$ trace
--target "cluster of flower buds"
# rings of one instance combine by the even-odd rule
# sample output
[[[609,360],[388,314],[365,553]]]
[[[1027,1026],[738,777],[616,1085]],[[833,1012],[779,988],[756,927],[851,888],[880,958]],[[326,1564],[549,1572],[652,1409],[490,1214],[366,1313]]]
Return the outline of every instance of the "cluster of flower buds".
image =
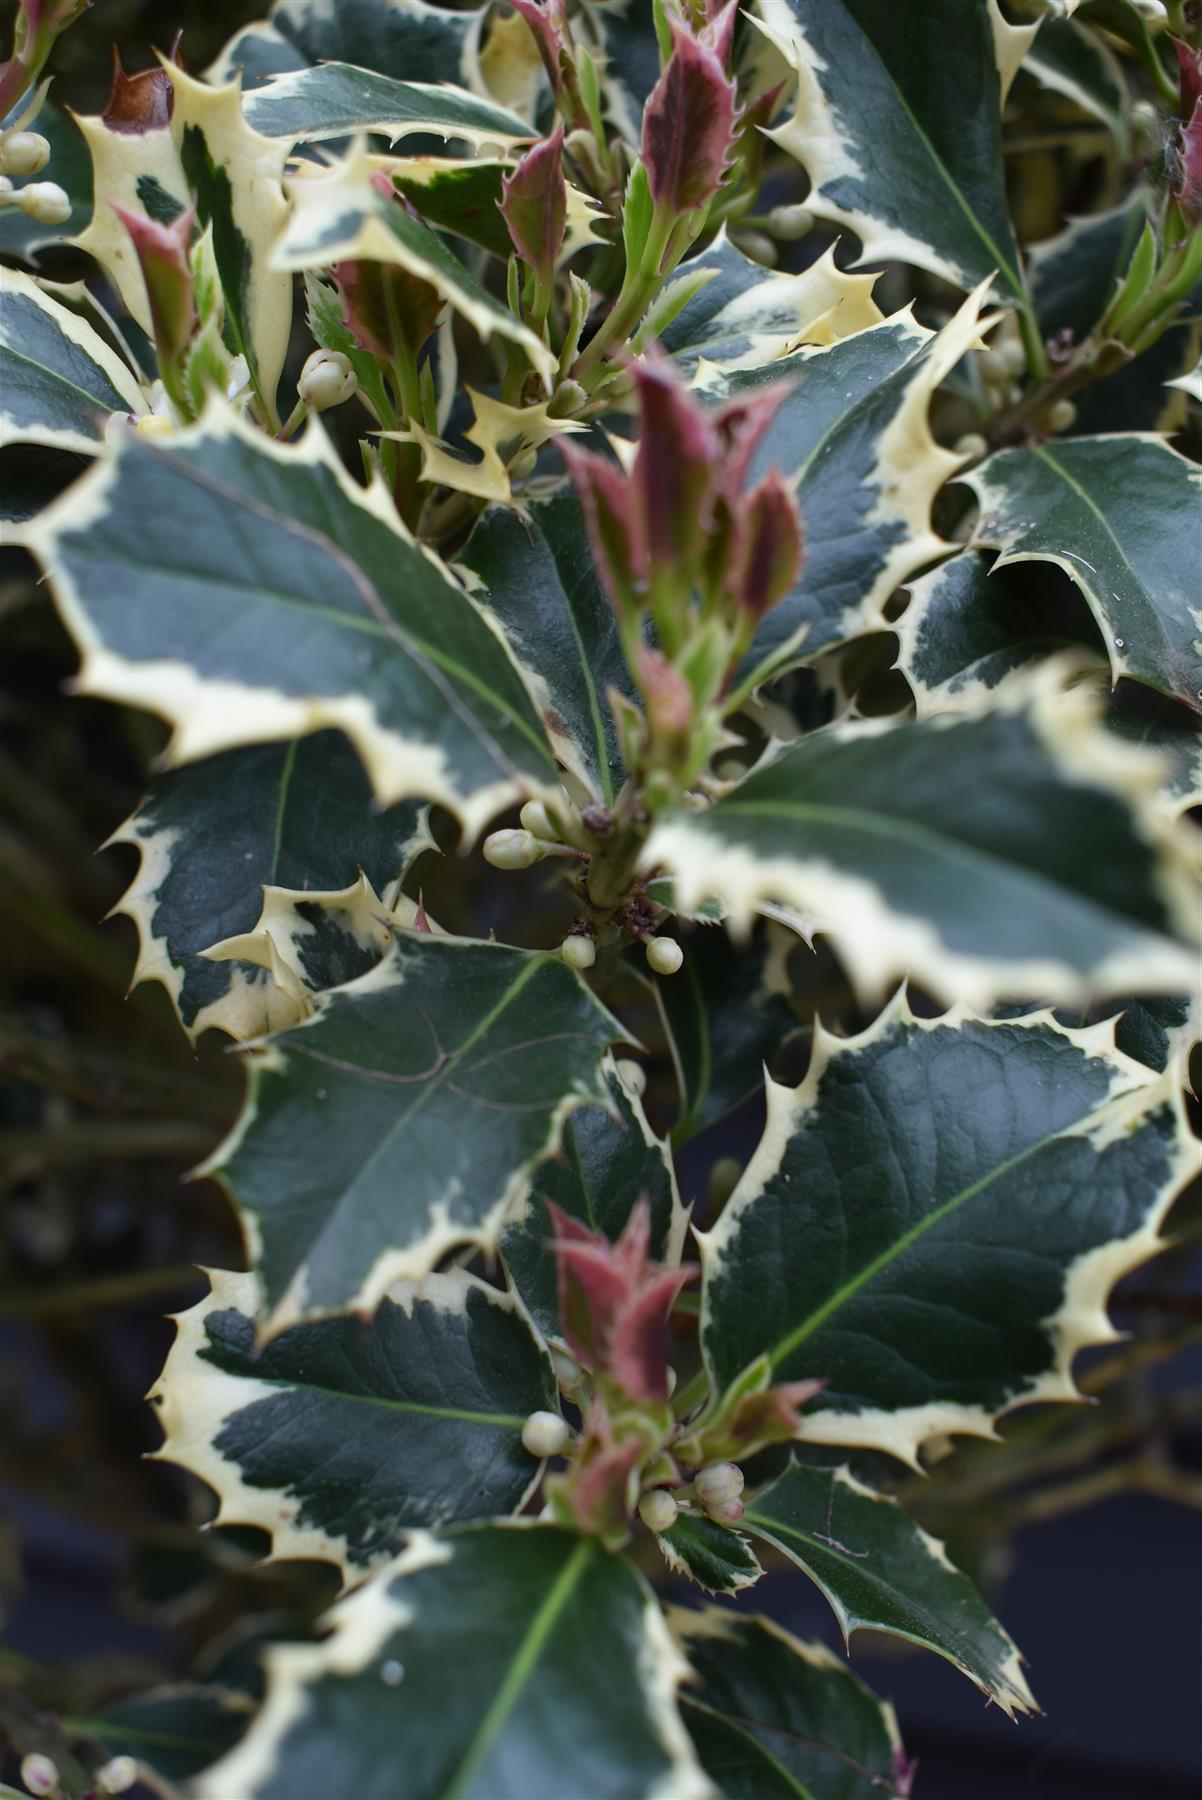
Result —
[[[567,444],[561,447],[582,502],[596,569],[617,614],[627,658],[643,695],[644,720],[619,716],[629,765],[669,777],[674,791],[691,784],[717,747],[720,717],[717,706],[763,615],[792,589],[802,564],[803,531],[794,495],[779,470],[772,469],[749,487],[750,468],[784,394],[782,386],[765,387],[708,412],[684,387],[666,360],[652,353],[631,366],[642,416],[638,444],[628,469]],[[644,639],[649,617],[659,644],[653,648]]]

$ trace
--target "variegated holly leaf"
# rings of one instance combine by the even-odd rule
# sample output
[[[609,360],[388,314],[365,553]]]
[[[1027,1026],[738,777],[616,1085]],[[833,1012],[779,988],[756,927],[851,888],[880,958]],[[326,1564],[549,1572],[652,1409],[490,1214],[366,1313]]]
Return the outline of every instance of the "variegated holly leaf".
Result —
[[[550,1358],[513,1298],[459,1270],[427,1277],[420,1288],[396,1285],[368,1320],[343,1317],[294,1326],[260,1348],[256,1342],[260,1295],[255,1275],[210,1271],[210,1295],[177,1319],[177,1338],[152,1397],[166,1438],[158,1456],[187,1468],[213,1488],[220,1502],[215,1523],[257,1526],[273,1535],[272,1556],[330,1559],[350,1581],[399,1553],[410,1530],[511,1513],[521,1508],[539,1477],[540,1465],[521,1445],[522,1426],[531,1412],[555,1407],[557,1389]]]
[[[884,321],[872,297],[876,274],[850,274],[836,266],[833,246],[800,274],[784,274],[753,262],[726,238],[725,227],[704,252],[686,262],[664,291],[651,316],[650,325],[661,347],[685,373],[692,373],[702,360],[720,371],[756,367],[771,362],[804,344],[827,346]]]
[[[611,805],[625,777],[608,691],[633,698],[633,687],[621,648],[615,613],[595,574],[578,499],[570,492],[555,497],[526,504],[521,517],[500,508],[489,511],[458,558],[481,602],[501,625],[537,697],[542,721],[559,758],[602,803]]]
[[[281,993],[269,969],[248,959],[215,962],[203,954],[222,940],[253,932],[261,914],[264,888],[323,891],[346,888],[360,876],[371,884],[387,917],[396,914],[401,879],[417,857],[432,846],[421,804],[411,800],[381,811],[372,805],[371,789],[357,756],[341,733],[321,732],[295,741],[242,747],[159,776],[132,816],[109,841],[136,847],[141,860],[138,874],[117,908],[134,922],[140,939],[134,981],[158,980],[165,986],[190,1037],[216,1026],[240,1040],[295,1021],[294,986]],[[305,988],[329,987],[331,944],[324,928],[335,923],[314,896],[295,893],[294,904],[315,908],[308,918],[298,914],[289,930],[301,939],[288,963]],[[321,955],[312,961],[305,940]],[[279,951],[291,948],[281,936]]]
[[[967,549],[910,583],[910,601],[895,628],[899,642],[898,664],[912,689],[919,717],[946,711],[972,711],[1044,657],[1069,643],[1089,649],[1097,640],[1074,589],[1058,573],[1049,569],[1050,580],[1032,580],[1032,572],[991,568],[992,558]]]
[[[328,0],[275,0],[267,19],[247,25],[232,38],[206,76],[212,82],[226,81],[241,69],[247,91],[274,73],[326,63],[353,63],[366,70],[410,82],[454,82],[469,86],[484,9],[454,11],[419,0],[340,0],[333,7]]]
[[[1169,381],[1164,385],[1183,392],[1194,401],[1202,405],[1202,362],[1195,357],[1192,367],[1186,372]]]
[[[35,281],[18,270],[0,267],[0,445],[32,443],[88,453],[98,450],[111,415],[141,414],[146,408],[146,399],[137,377],[86,320],[51,296]]]
[[[435,134],[446,139],[461,139],[477,147],[483,144],[506,145],[531,139],[532,126],[518,115],[444,81],[436,83],[403,82],[348,63],[330,62],[279,74],[245,96],[247,122],[260,134],[292,144],[344,137],[361,132],[385,135],[394,143],[408,136]]]
[[[1064,668],[1053,660],[998,696],[990,709],[902,723],[860,721],[829,727],[784,750],[705,812],[676,815],[657,825],[645,852],[645,867],[669,871],[686,914],[708,897],[722,900],[732,929],[744,930],[765,899],[791,906],[828,934],[861,991],[878,995],[893,978],[909,972],[938,994],[984,1007],[1000,996],[1072,1001],[1090,993],[1180,990],[1191,982],[1197,956],[1180,941],[1197,941],[1197,878],[1186,846],[1167,836],[1155,806],[1161,765],[1121,753],[1098,725],[1096,699],[1083,689],[1063,691]]]
[[[207,1167],[228,1185],[254,1248],[272,1332],[305,1317],[371,1307],[395,1280],[420,1280],[456,1244],[496,1245],[506,1216],[525,1194],[534,1168],[557,1152],[568,1116],[583,1104],[610,1101],[602,1070],[603,1050],[623,1032],[576,974],[557,957],[427,934],[405,934],[376,970],[318,999],[315,1017],[268,1040],[250,1059],[251,1089],[242,1117]]]
[[[1131,676],[1202,710],[1202,638],[1195,571],[1198,514],[1202,499],[1202,470],[1157,437],[1121,433],[1000,451],[965,476],[982,508],[973,541],[1002,552],[997,567],[1041,559],[1059,564],[1080,588],[1103,633],[1114,677]]]
[[[865,261],[899,260],[917,265],[964,289],[994,277],[1002,294],[1021,299],[1024,284],[1006,202],[1000,120],[1003,93],[1032,32],[1005,24],[994,0],[928,0],[919,34],[908,10],[888,0],[761,0],[760,13],[770,36],[797,75],[796,111],[771,137],[803,165],[812,183],[806,207],[857,233]]]
[[[564,1792],[565,1777],[578,1794],[621,1795],[624,1800],[716,1800],[716,1792],[702,1773],[676,1707],[676,1688],[688,1669],[668,1634],[657,1600],[627,1560],[607,1554],[598,1541],[541,1524],[464,1527],[436,1539],[422,1533],[398,1561],[346,1599],[328,1617],[333,1632],[318,1646],[277,1646],[268,1655],[269,1698],[243,1745],[200,1778],[197,1800],[266,1800],[269,1794],[310,1792],[318,1766],[327,1791],[368,1800],[396,1800],[401,1769],[406,1800],[522,1800]]]
[[[693,932],[687,942],[684,965],[673,977],[654,980],[654,989],[677,1074],[682,1106],[672,1134],[674,1143],[682,1143],[725,1116],[762,1088],[763,1071],[798,1027],[798,1019],[788,1001],[789,986],[785,960],[793,947],[804,954],[792,933],[771,925],[737,957],[732,957],[726,933],[709,928]]]
[[[0,252],[33,263],[42,249],[78,235],[86,226],[92,213],[92,187],[91,160],[74,118],[52,103],[45,103],[36,115],[35,128],[50,144],[50,177],[68,194],[72,209],[66,221],[51,226],[36,220],[15,206],[0,207]],[[45,173],[29,177],[30,182],[47,179]],[[14,178],[13,185],[18,191],[26,182]]]
[[[1177,819],[1190,808],[1202,806],[1202,724],[1196,712],[1138,682],[1120,681],[1108,697],[1106,724],[1108,729],[1128,744],[1152,752],[1161,760],[1161,775],[1157,798],[1168,818]]]
[[[315,165],[297,174],[289,183],[293,213],[271,257],[276,270],[305,271],[324,268],[341,261],[368,260],[394,264],[433,285],[485,340],[495,333],[521,346],[532,364],[549,382],[556,368],[549,349],[474,277],[438,234],[373,184],[373,164],[362,141],[345,158],[322,169]]]
[[[92,158],[94,187],[110,203],[98,207],[79,244],[99,261],[135,321],[146,332],[152,331],[149,304],[138,260],[116,205],[167,224],[195,200],[199,225],[213,227],[213,248],[225,302],[227,334],[233,349],[245,355],[252,383],[270,417],[291,331],[293,289],[287,275],[271,266],[267,255],[289,212],[282,185],[287,148],[256,132],[246,123],[237,82],[215,89],[172,65],[173,105],[170,127],[141,132],[114,131],[100,115],[77,120]]]
[[[431,156],[373,158],[373,165],[386,172],[396,189],[433,228],[460,236],[506,262],[513,253],[513,244],[499,207],[503,196],[502,179],[513,166],[512,160]],[[566,183],[566,235],[557,260],[562,264],[587,245],[604,241],[597,233],[597,222],[606,218],[596,202],[572,183]]]
[[[932,393],[978,337],[980,294],[973,296],[939,335],[931,336],[907,311],[825,348],[803,349],[757,369],[727,374],[702,372],[706,390],[722,400],[781,382],[790,388],[763,440],[754,467],[758,473],[777,465],[794,483],[806,533],[806,558],[796,587],[763,618],[742,674],[752,684],[849,638],[884,625],[884,605],[897,586],[948,548],[931,524],[933,498],[963,461],[933,440],[928,417]]]
[[[1130,98],[1122,66],[1104,38],[1084,24],[1063,18],[1045,18],[1021,65],[1024,72],[1052,92],[1103,123],[1113,135],[1119,156],[1125,159],[1128,147]]]
[[[248,1695],[220,1686],[187,1681],[155,1687],[109,1702],[87,1718],[86,1737],[102,1745],[108,1757],[131,1756],[152,1779],[142,1776],[142,1783],[154,1792],[162,1792],[162,1783],[183,1783],[231,1750],[252,1723],[255,1709]]]
[[[892,1707],[878,1700],[838,1657],[821,1644],[799,1642],[769,1619],[712,1607],[700,1612],[671,1609],[667,1618],[695,1676],[679,1695],[683,1716],[705,1770],[728,1800],[875,1800],[902,1790],[895,1784],[907,1768]]]
[[[732,1595],[756,1583],[764,1572],[744,1535],[703,1515],[682,1512],[670,1528],[657,1536],[656,1541],[670,1569],[677,1574],[686,1576],[708,1593]]]
[[[941,1544],[917,1527],[896,1501],[859,1483],[846,1468],[821,1468],[795,1464],[748,1504],[742,1523],[751,1534],[773,1544],[808,1574],[831,1604],[847,1641],[860,1628],[880,1631],[933,1650],[962,1671],[1010,1716],[1037,1708],[1022,1672],[1020,1652],[986,1607],[970,1580],[951,1563]]]
[[[555,774],[551,754],[520,676],[497,636],[435,558],[406,538],[381,490],[361,490],[347,477],[319,426],[296,447],[281,447],[245,427],[225,407],[213,406],[200,426],[167,439],[124,438],[104,461],[24,533],[50,572],[58,603],[83,655],[80,689],[154,709],[173,723],[170,762],[186,763],[226,748],[340,727],[357,747],[381,802],[417,795],[447,804],[473,834],[500,806]]]
[[[551,1242],[555,1234],[547,1201],[616,1243],[639,1199],[645,1196],[650,1206],[651,1235],[648,1250],[652,1259],[673,1264],[680,1262],[688,1217],[678,1192],[672,1159],[666,1143],[654,1134],[640,1103],[637,1065],[616,1066],[608,1057],[603,1066],[603,1102],[576,1111],[564,1126],[561,1156],[542,1165],[532,1188],[505,1227],[500,1248],[511,1279],[533,1319],[547,1337],[560,1337],[556,1264]]]
[[[715,1388],[722,1392],[758,1357],[768,1355],[775,1380],[818,1379],[826,1384],[806,1406],[799,1436],[816,1441],[873,1448],[915,1463],[919,1446],[937,1432],[992,1433],[995,1417],[1019,1403],[1076,1397],[1071,1364],[1080,1347],[1113,1337],[1105,1306],[1113,1283],[1160,1248],[1159,1228],[1174,1197],[1198,1163],[1174,1083],[1117,1052],[1112,1019],[1086,1031],[1066,1030],[1047,1012],[991,1023],[957,1010],[939,1020],[916,1019],[900,997],[860,1036],[843,1041],[817,1031],[810,1071],[796,1091],[768,1083],[768,1121],[760,1144],[719,1221],[703,1238],[703,1346]]]

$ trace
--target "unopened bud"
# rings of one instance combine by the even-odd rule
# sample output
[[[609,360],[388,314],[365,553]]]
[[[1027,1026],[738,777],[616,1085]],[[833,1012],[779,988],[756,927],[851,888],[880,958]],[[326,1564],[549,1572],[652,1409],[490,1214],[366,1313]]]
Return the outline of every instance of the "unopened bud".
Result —
[[[554,417],[566,417],[578,411],[587,401],[589,397],[586,389],[578,381],[566,379],[558,384],[552,396],[548,410]]]
[[[523,1446],[529,1454],[540,1460],[562,1454],[569,1442],[571,1435],[570,1428],[560,1415],[547,1411],[536,1411],[527,1418],[522,1428],[521,1439]]]
[[[40,173],[50,161],[51,147],[47,139],[37,132],[20,131],[13,133],[0,144],[0,165],[8,173],[19,178]]]
[[[1162,0],[1133,0],[1134,6],[1153,30],[1168,23],[1168,15],[1166,7]]]
[[[744,1483],[743,1471],[731,1461],[707,1465],[696,1475],[695,1484],[697,1496],[703,1508],[711,1516],[728,1522],[741,1515],[743,1509],[741,1499]]]
[[[1006,358],[999,349],[987,348],[979,355],[979,368],[983,379],[992,384],[998,384],[1008,379],[1010,372]]]
[[[640,1517],[648,1529],[657,1535],[666,1531],[675,1523],[679,1513],[679,1506],[671,1494],[665,1489],[651,1489],[639,1498],[638,1509]]]
[[[676,940],[664,937],[653,937],[646,942],[646,957],[648,964],[654,973],[665,976],[675,974],[683,964],[683,950]]]
[[[736,1158],[727,1156],[716,1160],[710,1172],[707,1188],[709,1200],[712,1206],[717,1207],[724,1205],[738,1184],[743,1172],[742,1165]]]
[[[579,1362],[567,1351],[552,1346],[551,1357],[558,1384],[563,1393],[570,1397],[577,1393],[585,1377],[585,1371]]]
[[[954,446],[954,450],[957,455],[975,461],[985,456],[988,450],[987,440],[980,433],[968,433],[957,440]]]
[[[521,810],[519,816],[521,825],[535,836],[546,840],[555,841],[559,835],[543,802],[536,800],[526,801]]]
[[[570,967],[579,971],[584,971],[592,967],[596,960],[596,946],[591,938],[576,933],[567,937],[560,946],[560,954],[563,961]]]
[[[298,393],[305,405],[314,411],[322,412],[345,402],[357,391],[358,380],[349,358],[341,352],[318,349],[310,355],[302,369],[298,383]]]
[[[484,841],[482,848],[485,860],[498,869],[513,871],[530,867],[542,859],[547,848],[527,830],[507,828],[493,832]]]
[[[24,1757],[20,1765],[20,1778],[29,1793],[36,1796],[46,1796],[56,1793],[59,1782],[59,1774],[56,1764],[45,1754],[33,1753]]]
[[[646,1089],[646,1072],[642,1066],[630,1059],[622,1059],[616,1063],[616,1072],[619,1080],[628,1094],[635,1098],[641,1097]]]
[[[538,462],[538,450],[533,447],[526,447],[517,452],[507,464],[507,469],[511,479],[524,480],[534,473]]]
[[[760,265],[771,268],[777,264],[778,252],[774,240],[762,232],[749,229],[740,229],[732,234],[732,242],[750,259]]]
[[[1005,364],[1007,372],[1012,376],[1024,374],[1027,368],[1027,357],[1021,342],[1016,338],[1007,338],[997,347]]]
[[[1062,398],[1052,404],[1046,415],[1047,429],[1052,432],[1061,432],[1069,430],[1075,423],[1077,418],[1077,407],[1070,399]]]
[[[54,182],[30,183],[15,192],[16,203],[29,217],[38,223],[52,225],[64,224],[70,216],[72,209],[71,200],[63,188]]]
[[[0,174],[0,196],[8,196],[12,194],[14,190],[14,185],[11,179],[7,175]]]
[[[107,1762],[96,1772],[96,1784],[102,1794],[118,1795],[126,1792],[135,1785],[138,1779],[138,1765],[134,1758],[128,1755],[117,1755]]]
[[[785,241],[795,241],[805,236],[814,228],[814,215],[802,205],[779,205],[770,211],[766,221],[769,229],[776,238]]]
[[[139,435],[149,437],[167,436],[174,432],[177,427],[170,418],[162,414],[145,414],[136,420],[136,429]]]

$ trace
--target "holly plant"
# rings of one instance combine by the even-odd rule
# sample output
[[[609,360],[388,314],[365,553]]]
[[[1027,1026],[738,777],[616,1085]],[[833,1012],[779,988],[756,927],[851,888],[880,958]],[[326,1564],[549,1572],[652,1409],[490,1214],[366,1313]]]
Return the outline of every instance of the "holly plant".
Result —
[[[969,1578],[895,1496],[903,1478],[1032,1403],[1072,1402],[1077,1352],[1112,1338],[1111,1288],[1163,1245],[1166,1214],[1199,1159],[1182,1098],[1198,1009],[1197,752],[1200,655],[1197,304],[1202,294],[1202,32],[1197,5],[1108,0],[497,0],[455,11],[418,0],[281,0],[202,73],[177,43],[81,117],[47,99],[46,59],[87,0],[21,0],[3,93],[0,360],[4,442],[25,448],[6,508],[78,650],[77,691],[156,714],[171,734],[141,804],[115,837],[141,860],[121,907],[138,928],[136,979],[162,983],[187,1034],[226,1033],[246,1075],[242,1116],[207,1160],[242,1224],[246,1267],[212,1271],[153,1392],[168,1459],[209,1484],[221,1526],[259,1527],[274,1558],[324,1560],[346,1588],[328,1615],[268,1652],[266,1688],[189,1790],[201,1798],[909,1796],[915,1776],[892,1713],[834,1653],[773,1621],[785,1564],[818,1586],[844,1633],[888,1633],[943,1656],[1009,1715],[1034,1707],[1019,1651]],[[135,1757],[25,1758],[31,1791],[114,1791],[155,1769],[153,1733]],[[66,284],[28,271],[69,245],[85,278]]]

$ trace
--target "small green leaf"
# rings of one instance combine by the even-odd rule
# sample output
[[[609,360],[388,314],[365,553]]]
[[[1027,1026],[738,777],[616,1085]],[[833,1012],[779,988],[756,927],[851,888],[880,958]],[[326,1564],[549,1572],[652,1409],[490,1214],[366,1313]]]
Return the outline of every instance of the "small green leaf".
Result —
[[[1051,662],[998,696],[992,709],[903,723],[854,722],[813,733],[766,764],[706,812],[677,815],[656,826],[645,852],[645,865],[669,871],[686,913],[707,897],[722,900],[735,930],[745,928],[766,899],[790,905],[829,935],[860,989],[878,994],[892,979],[910,972],[940,994],[983,1007],[1001,996],[1072,1000],[1088,992],[1179,991],[1192,981],[1198,925],[1197,878],[1178,840],[1168,838],[1156,805],[1157,771],[1124,758],[1096,722],[1097,704],[1087,691],[1063,689],[1065,668]]]
[[[960,1669],[1010,1716],[1036,1709],[1015,1645],[991,1614],[968,1578],[952,1565],[941,1544],[920,1530],[894,1500],[858,1483],[847,1468],[827,1469],[795,1464],[751,1502],[743,1517],[744,1528],[778,1548],[809,1575],[830,1602],[846,1639],[859,1629],[882,1631],[935,1651]]]
[[[600,802],[611,805],[625,776],[608,697],[609,688],[633,698],[633,688],[622,651],[614,610],[596,578],[579,502],[572,493],[525,505],[521,516],[499,507],[488,512],[457,560],[475,579],[474,590],[502,628],[538,697],[542,722],[561,761],[581,779]]]
[[[269,1654],[270,1693],[258,1721],[237,1752],[201,1777],[197,1800],[259,1800],[311,1792],[317,1767],[325,1791],[362,1800],[397,1800],[399,1770],[406,1800],[521,1800],[567,1793],[635,1800],[717,1800],[698,1764],[677,1709],[675,1689],[687,1670],[666,1629],[658,1604],[630,1564],[571,1532],[530,1524],[459,1529],[438,1540],[422,1535],[402,1558],[343,1602],[329,1619],[335,1630],[320,1646],[280,1646]]]
[[[368,1320],[347,1317],[297,1325],[256,1348],[259,1287],[255,1276],[210,1271],[211,1294],[177,1320],[178,1334],[153,1397],[166,1438],[159,1456],[187,1468],[216,1491],[220,1504],[215,1523],[257,1526],[273,1535],[272,1556],[329,1559],[351,1581],[399,1553],[410,1530],[518,1511],[538,1479],[539,1465],[520,1443],[527,1415],[556,1406],[556,1384],[549,1357],[512,1298],[459,1270],[427,1277],[421,1288],[395,1287]]]
[[[14,269],[0,268],[0,444],[36,444],[89,453],[99,450],[109,418],[145,412],[146,399],[137,378],[85,319],[53,298],[36,281]]]
[[[703,1766],[729,1800],[887,1800],[903,1758],[892,1707],[878,1700],[844,1663],[821,1644],[800,1642],[766,1618],[739,1616],[727,1609],[709,1608],[702,1613],[671,1609],[668,1619],[696,1677],[681,1692],[682,1712]]]
[[[435,133],[446,138],[463,139],[477,146],[484,142],[505,144],[526,141],[534,135],[529,124],[516,114],[443,81],[433,84],[397,80],[345,62],[324,62],[317,66],[281,73],[246,96],[245,109],[248,123],[262,135],[292,143],[344,137],[359,132],[383,133],[393,141],[420,133]]]
[[[682,1513],[668,1530],[659,1535],[656,1540],[670,1568],[676,1573],[685,1575],[708,1593],[732,1595],[756,1583],[764,1572],[743,1534],[706,1517]]]
[[[319,1000],[315,1018],[273,1038],[251,1062],[252,1089],[242,1118],[208,1165],[228,1184],[254,1245],[273,1332],[304,1317],[370,1307],[398,1279],[419,1280],[457,1244],[496,1245],[505,1216],[525,1195],[533,1168],[557,1151],[566,1118],[580,1105],[608,1099],[601,1071],[603,1051],[622,1031],[576,974],[556,957],[457,939],[411,934],[399,939],[377,970]]]
[[[889,0],[774,0],[765,13],[770,35],[798,76],[795,116],[769,135],[804,165],[812,183],[806,207],[857,233],[867,262],[894,259],[915,264],[966,290],[996,275],[999,288],[1013,298],[1023,295],[1023,281],[1006,203],[1000,117],[1006,75],[1031,33],[1004,25],[990,0],[928,0],[919,31],[908,9]]]
[[[1074,1033],[1043,1012],[991,1023],[958,1012],[937,1020],[917,1020],[900,998],[861,1036],[841,1041],[818,1032],[810,1071],[799,1089],[768,1086],[768,1120],[761,1143],[715,1228],[702,1237],[704,1351],[715,1389],[722,1392],[759,1356],[768,1354],[775,1382],[816,1378],[826,1385],[805,1407],[800,1436],[820,1442],[874,1448],[915,1463],[918,1446],[935,1434],[962,1431],[989,1435],[997,1416],[1019,1403],[1076,1397],[1071,1365],[1079,1348],[1113,1337],[1105,1306],[1115,1281],[1159,1250],[1161,1222],[1196,1161],[1175,1085],[1115,1050],[1113,1020]]]
[[[549,1199],[574,1218],[616,1243],[641,1195],[649,1201],[651,1221],[650,1256],[657,1261],[675,1263],[680,1261],[688,1216],[680,1200],[668,1146],[652,1132],[634,1088],[608,1057],[603,1067],[605,1103],[582,1108],[565,1124],[561,1157],[539,1169],[533,1189],[508,1224],[501,1241],[501,1251],[511,1279],[536,1324],[548,1338],[560,1336],[556,1265],[550,1243],[554,1233],[546,1203]]]
[[[351,738],[385,804],[415,794],[447,804],[473,834],[499,807],[553,777],[555,767],[522,680],[495,634],[437,560],[406,537],[378,489],[362,491],[347,477],[319,426],[296,447],[276,446],[215,404],[200,426],[167,439],[125,438],[67,495],[26,530],[26,539],[50,571],[56,597],[83,655],[80,688],[159,711],[175,726],[169,761],[185,763],[224,749],[338,726]]]
[[[1081,589],[1102,631],[1114,677],[1131,676],[1202,710],[1202,647],[1199,642],[1195,571],[1198,511],[1202,501],[1202,471],[1160,439],[1120,434],[999,451],[965,477],[982,507],[974,541],[1002,551],[998,567],[1042,558],[1059,564]]]
[[[134,980],[160,980],[171,995],[184,1027],[194,1038],[213,1025],[242,1039],[268,1027],[255,1021],[269,977],[261,969],[208,960],[201,953],[220,940],[251,931],[260,913],[263,886],[330,891],[351,884],[360,870],[390,906],[401,876],[431,844],[420,803],[412,800],[382,811],[373,806],[370,786],[355,752],[339,732],[322,732],[286,743],[245,746],[157,777],[138,809],[109,842],[132,844],[142,858],[139,873],[117,908],[133,920],[140,938]],[[231,813],[230,794],[237,794],[237,808]]]

